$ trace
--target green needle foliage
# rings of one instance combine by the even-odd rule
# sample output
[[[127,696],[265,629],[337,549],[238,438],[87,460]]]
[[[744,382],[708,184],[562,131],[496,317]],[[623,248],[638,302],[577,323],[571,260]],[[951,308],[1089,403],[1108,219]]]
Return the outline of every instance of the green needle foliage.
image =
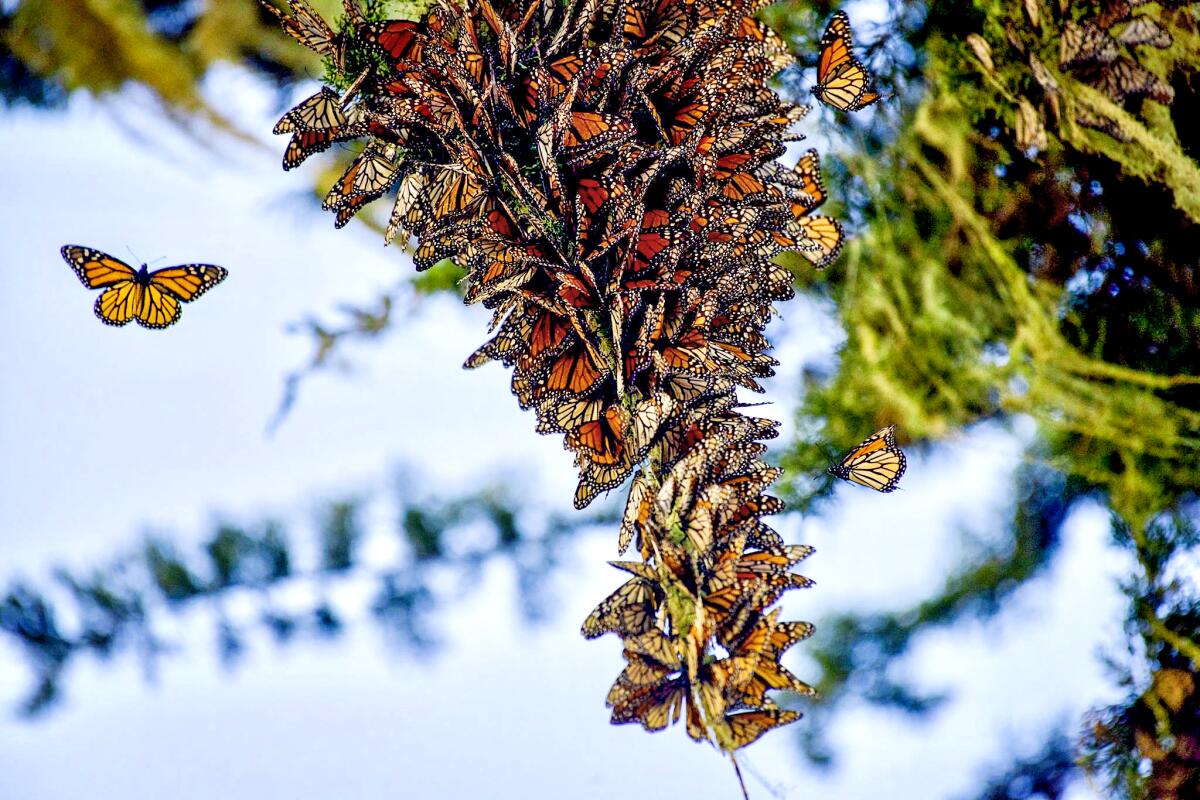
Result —
[[[255,639],[267,638],[282,646],[300,637],[330,637],[343,632],[349,618],[367,617],[405,651],[425,654],[437,648],[436,610],[463,598],[479,581],[482,569],[492,562],[510,563],[516,572],[521,613],[531,622],[543,617],[551,599],[546,579],[559,563],[558,550],[569,537],[599,525],[612,526],[614,512],[561,515],[522,512],[503,489],[492,487],[450,498],[415,498],[407,490],[398,491],[399,511],[395,526],[369,525],[363,519],[373,504],[356,498],[328,502],[306,533],[275,519],[252,523],[220,522],[198,546],[182,547],[163,535],[148,536],[142,545],[90,570],[57,569],[52,582],[17,580],[0,593],[0,637],[9,639],[25,654],[34,682],[20,709],[27,716],[44,715],[62,699],[64,675],[73,662],[86,658],[108,659],[121,654],[137,654],[148,671],[179,646],[163,632],[172,617],[191,614],[211,615],[221,660],[232,667]],[[338,608],[327,598],[338,586],[357,581],[373,586],[369,608]],[[388,564],[363,564],[362,545],[370,536],[398,541],[398,557]],[[226,608],[233,599],[250,599],[255,611],[232,618]],[[311,598],[297,603],[280,596]]]

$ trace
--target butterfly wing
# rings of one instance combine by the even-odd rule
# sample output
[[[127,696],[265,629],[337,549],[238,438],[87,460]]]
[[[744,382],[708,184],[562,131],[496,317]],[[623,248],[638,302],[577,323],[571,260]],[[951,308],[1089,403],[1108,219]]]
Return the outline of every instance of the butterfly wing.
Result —
[[[180,301],[189,302],[224,280],[228,273],[223,267],[207,264],[188,264],[164,268],[149,274],[151,287],[164,291]]]
[[[906,459],[903,453],[895,444],[894,425],[880,430],[854,448],[840,463],[829,468],[830,473],[845,480],[885,493],[895,490],[906,469]]]
[[[101,251],[77,245],[68,245],[61,248],[62,257],[74,270],[81,281],[87,288],[94,289],[113,286],[121,282],[132,280],[136,273],[134,269],[124,262]]]
[[[341,107],[340,96],[328,87],[323,87],[319,92],[306,99],[285,114],[277,123],[273,129],[273,134],[293,133],[297,131],[322,131],[346,126],[347,119]]]
[[[792,723],[802,716],[800,712],[780,709],[763,710],[727,715],[725,720],[730,729],[731,749],[739,749],[752,743],[771,729]]]
[[[189,302],[220,282],[227,276],[227,271],[219,266],[204,264],[187,264],[157,270],[149,275],[149,284],[140,288],[141,292],[134,316],[141,326],[152,329],[162,329],[174,324],[182,315],[181,302]]]
[[[840,223],[829,217],[818,215],[800,217],[788,226],[788,232],[794,233],[806,245],[800,249],[801,254],[820,270],[838,257],[844,242],[844,235]]]
[[[108,287],[97,299],[94,305],[94,313],[105,324],[113,326],[123,326],[138,315],[143,303],[143,287],[132,280],[123,280]]]
[[[852,56],[852,34],[849,20],[844,12],[839,11],[833,16],[820,41],[821,50],[817,69],[817,84],[812,90],[821,102],[843,111],[856,111],[878,100],[881,96],[870,89],[871,77],[862,63]]]
[[[827,79],[813,89],[821,101],[843,111],[856,110],[867,92],[869,76],[862,64],[855,59],[844,62],[832,70]]]
[[[853,61],[851,29],[848,16],[841,10],[834,14],[820,40],[820,52],[817,77],[818,84],[824,84],[833,71],[843,64]]]
[[[332,58],[340,69],[344,54],[344,45],[323,18],[302,0],[287,0],[289,12],[284,12],[264,0],[263,5],[276,16],[285,32],[301,44],[319,55]]]
[[[135,315],[136,322],[143,327],[151,329],[162,329],[168,327],[179,319],[182,313],[180,301],[167,291],[152,283],[144,287],[139,287],[141,291],[140,303]]]

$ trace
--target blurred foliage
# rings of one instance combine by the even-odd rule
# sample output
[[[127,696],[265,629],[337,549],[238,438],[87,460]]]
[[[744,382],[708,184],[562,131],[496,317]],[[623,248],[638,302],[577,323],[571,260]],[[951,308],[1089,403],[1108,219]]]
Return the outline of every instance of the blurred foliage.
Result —
[[[983,420],[1028,415],[1039,432],[1015,478],[1015,505],[1006,530],[989,551],[972,553],[920,604],[869,615],[843,615],[818,625],[825,719],[850,695],[917,714],[933,712],[942,697],[912,691],[898,669],[920,632],[994,614],[1055,557],[1062,524],[1081,497],[1100,499],[1113,510],[1114,541],[1135,556],[1139,571],[1125,579],[1131,652],[1114,659],[1114,677],[1127,691],[1127,700],[1088,716],[1082,763],[1115,797],[1197,797],[1200,743],[1200,601],[1184,566],[1195,559],[1194,494],[1200,483],[1200,212],[1196,74],[1200,69],[1200,25],[1195,4],[1139,2],[1134,10],[1171,33],[1169,48],[1131,47],[1125,51],[1172,86],[1172,103],[1139,97],[1116,102],[1059,62],[1063,27],[1119,11],[1123,0],[974,0],[969,3],[892,2],[882,25],[856,24],[860,53],[876,74],[886,99],[855,118],[822,109],[843,125],[840,158],[826,160],[831,184],[848,188],[835,212],[858,228],[842,259],[819,277],[797,269],[801,289],[832,301],[847,338],[833,373],[808,375],[797,428],[806,434],[783,454],[793,509],[820,514],[832,491],[823,470],[835,453],[886,423],[896,423],[915,445],[942,440]],[[73,90],[104,95],[132,82],[147,87],[171,113],[217,114],[202,101],[198,82],[215,62],[235,61],[278,84],[320,73],[249,0],[216,3],[25,0],[0,11],[0,94],[8,105],[59,106]],[[162,541],[92,577],[58,576],[78,610],[79,628],[64,633],[55,602],[27,583],[13,586],[0,607],[0,629],[22,641],[39,680],[28,707],[39,711],[56,697],[62,668],[73,656],[131,647],[152,659],[162,647],[147,621],[167,608],[213,599],[236,587],[264,588],[333,574],[322,566],[299,575],[281,527],[218,531],[204,556],[184,560]],[[401,527],[414,570],[382,572],[376,617],[416,642],[427,603],[420,565],[455,561],[435,532],[458,512],[413,507]],[[979,797],[1057,797],[1067,771],[1062,740],[1052,738],[1040,755],[1015,761]],[[378,336],[398,318],[394,293],[377,308],[347,310],[344,322],[306,322],[316,344],[310,370],[332,364],[340,341]],[[763,12],[804,53],[811,53],[834,2],[787,0]],[[264,600],[262,620],[281,641],[306,627],[335,632],[341,616],[326,604],[284,615]],[[420,278],[421,291],[455,290],[458,272],[443,265]],[[832,756],[817,724],[806,727],[806,750],[821,762]],[[807,93],[806,73],[794,70],[779,81],[783,91]],[[503,534],[524,542],[519,524]]]
[[[804,729],[802,741],[807,755],[817,764],[828,764],[834,755],[822,736],[841,702],[859,700],[916,715],[927,714],[949,698],[944,694],[917,694],[900,674],[901,660],[920,633],[966,621],[992,618],[1004,608],[1004,602],[1023,586],[1023,582],[1045,571],[1060,545],[1060,530],[1072,505],[1085,490],[1081,481],[1069,479],[1044,466],[1025,465],[1017,470],[1011,539],[1001,541],[991,549],[971,554],[930,598],[908,609],[867,615],[845,614],[821,620],[812,654],[821,668],[822,680],[817,685],[823,700],[812,709],[818,720]]]
[[[1060,730],[1055,730],[1046,740],[1038,752],[1029,756],[1019,757],[1001,773],[989,776],[983,789],[973,797],[977,800],[1056,800],[1065,796],[1077,773],[1073,746],[1070,738]]]
[[[1130,578],[1123,587],[1131,602],[1126,627],[1130,647],[1121,662],[1112,664],[1118,685],[1127,688],[1128,696],[1121,703],[1091,712],[1083,727],[1084,765],[1115,796],[1147,800],[1180,800],[1200,796],[1200,651],[1196,640],[1200,625],[1200,588],[1197,584],[1197,551],[1200,539],[1195,520],[1198,510],[1194,504],[1183,513],[1162,514],[1141,530],[1114,519],[1113,534],[1119,544],[1137,551],[1142,572]]]
[[[200,83],[211,67],[222,62],[240,63],[278,86],[290,82],[297,73],[316,68],[312,61],[289,46],[268,12],[255,0],[233,0],[200,4],[176,0],[20,0],[11,11],[0,12],[0,87],[5,104],[58,105],[72,92],[81,91],[103,97],[132,84],[147,89],[169,115],[181,122],[200,118],[232,131],[222,113],[203,98]]]
[[[161,536],[150,536],[139,550],[117,558],[110,565],[83,572],[58,569],[50,586],[18,579],[0,593],[0,635],[13,641],[25,655],[35,683],[21,709],[29,717],[47,712],[62,698],[61,681],[70,664],[83,657],[106,659],[123,652],[136,652],[149,672],[165,654],[179,649],[166,630],[183,615],[208,612],[213,618],[220,659],[233,666],[255,637],[266,634],[281,646],[301,636],[335,637],[352,621],[368,615],[398,646],[420,654],[436,648],[435,613],[445,603],[460,600],[481,585],[482,570],[492,562],[506,562],[515,570],[522,616],[531,621],[543,618],[552,601],[548,577],[556,568],[563,541],[584,529],[615,524],[615,512],[561,515],[526,512],[500,488],[489,488],[447,499],[414,497],[401,485],[395,526],[365,523],[363,518],[379,504],[350,498],[326,503],[310,537],[293,537],[279,520],[244,525],[221,521],[199,546],[184,548]],[[345,608],[330,599],[338,585],[367,582],[373,589],[368,609]],[[396,555],[385,563],[363,557],[367,541],[393,541]]]
[[[1109,720],[1127,720],[1161,671],[1155,653],[1165,647],[1196,651],[1199,625],[1160,600],[1154,566],[1195,550],[1185,524],[1161,528],[1160,515],[1181,514],[1200,484],[1200,309],[1196,180],[1196,93],[1191,80],[1199,60],[1195,7],[1152,3],[1140,10],[1173,34],[1173,46],[1142,59],[1176,87],[1170,107],[1146,99],[1119,106],[1056,67],[1064,22],[1102,12],[1101,3],[976,2],[968,7],[893,3],[891,17],[864,49],[888,54],[871,62],[892,99],[847,135],[841,166],[858,184],[848,201],[861,226],[844,259],[808,287],[833,299],[847,336],[834,375],[810,375],[796,428],[813,433],[784,453],[796,506],[819,512],[830,493],[829,481],[812,481],[833,453],[883,424],[897,422],[914,442],[938,440],[982,420],[1021,414],[1035,418],[1039,433],[1017,475],[1017,503],[1005,544],[962,563],[942,589],[914,607],[869,616],[849,615],[827,622],[821,651],[828,714],[846,693],[920,714],[934,708],[939,697],[917,696],[893,673],[919,632],[967,618],[987,617],[1050,561],[1071,505],[1085,494],[1107,502],[1145,574],[1128,578],[1126,589],[1144,651],[1130,655],[1131,701],[1102,715]],[[1159,751],[1114,734],[1088,758],[1119,797],[1173,796],[1137,770],[1136,761],[1155,752],[1176,784],[1194,786],[1200,766],[1182,767],[1190,742],[1200,725],[1180,711],[1177,728],[1159,727]],[[1072,114],[1077,107],[1112,118],[1129,142],[1077,125]],[[1037,138],[1021,128],[1021,92],[1037,100],[1046,128]],[[778,17],[801,42],[820,28],[800,9]],[[1034,78],[1033,60],[1047,68],[1059,89],[1051,95]],[[810,755],[828,758],[816,724],[806,731]],[[1177,604],[1196,603],[1196,588],[1179,585]],[[1199,661],[1174,668],[1195,680]]]

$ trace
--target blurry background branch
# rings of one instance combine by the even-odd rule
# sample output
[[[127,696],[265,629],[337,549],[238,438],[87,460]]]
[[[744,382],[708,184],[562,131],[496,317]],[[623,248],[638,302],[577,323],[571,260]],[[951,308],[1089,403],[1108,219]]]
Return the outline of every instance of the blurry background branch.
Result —
[[[252,635],[266,633],[281,645],[298,636],[336,636],[346,621],[367,614],[402,647],[419,653],[437,646],[433,619],[439,605],[468,596],[487,564],[502,560],[515,570],[522,616],[529,622],[543,617],[547,608],[548,575],[557,567],[562,540],[584,529],[615,523],[615,511],[562,515],[523,512],[503,488],[487,488],[448,499],[413,498],[400,487],[395,521],[373,523],[364,517],[383,511],[380,503],[348,498],[327,503],[320,515],[311,541],[300,541],[278,520],[251,524],[219,523],[198,547],[185,547],[160,535],[149,536],[140,549],[115,559],[108,565],[85,571],[57,570],[52,583],[17,580],[0,595],[0,633],[17,643],[33,673],[34,685],[21,710],[30,716],[47,712],[61,696],[61,678],[72,662],[82,656],[106,659],[122,652],[136,652],[149,672],[175,645],[164,631],[172,618],[205,608],[213,617],[220,660],[232,666]],[[368,609],[343,608],[330,599],[339,586],[351,582],[368,583],[373,595]],[[395,558],[383,559],[364,556],[364,546],[372,541],[394,544]]]

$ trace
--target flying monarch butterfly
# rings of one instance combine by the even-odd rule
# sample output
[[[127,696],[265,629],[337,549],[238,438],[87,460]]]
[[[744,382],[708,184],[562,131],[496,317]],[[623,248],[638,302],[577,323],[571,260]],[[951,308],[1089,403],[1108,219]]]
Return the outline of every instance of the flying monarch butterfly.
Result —
[[[832,107],[844,111],[856,111],[879,100],[880,95],[871,90],[871,77],[862,63],[852,56],[852,37],[849,19],[844,12],[838,11],[834,15],[821,38],[820,43],[821,50],[817,70],[817,85],[811,89],[819,100]]]
[[[87,247],[68,245],[61,248],[61,254],[87,288],[106,290],[97,298],[94,308],[97,317],[107,325],[122,326],[135,319],[142,327],[154,329],[166,328],[177,321],[182,314],[180,302],[189,302],[220,282],[228,275],[223,267],[204,264],[191,264],[169,267],[151,272],[145,264],[138,270],[106,253]]]
[[[789,225],[788,230],[793,233],[807,245],[800,248],[799,252],[819,269],[829,264],[839,255],[844,242],[844,237],[841,225],[834,219],[819,215],[803,216]]]
[[[895,425],[891,425],[878,431],[854,448],[837,464],[829,467],[828,472],[836,477],[886,493],[895,490],[906,469],[906,459],[903,453],[896,445],[894,435]]]

